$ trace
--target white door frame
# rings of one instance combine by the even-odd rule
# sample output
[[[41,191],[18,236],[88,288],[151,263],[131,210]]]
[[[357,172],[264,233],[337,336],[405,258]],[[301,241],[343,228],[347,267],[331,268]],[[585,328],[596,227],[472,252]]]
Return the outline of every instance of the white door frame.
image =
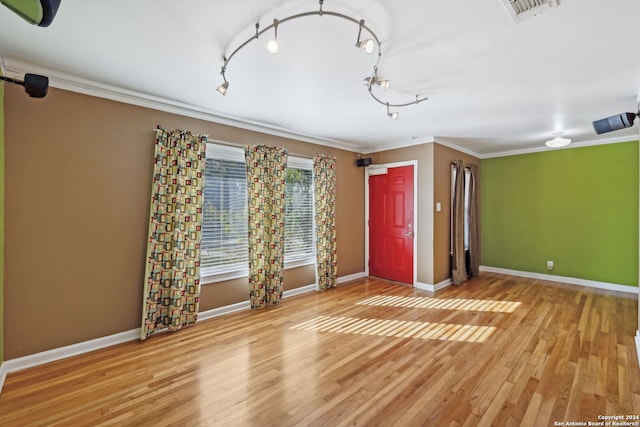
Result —
[[[418,160],[405,161],[383,164],[372,165],[365,168],[365,253],[365,275],[369,277],[369,181],[368,177],[386,169],[407,166],[413,166],[414,178],[413,186],[414,196],[413,204],[414,210],[413,214],[414,218],[413,227],[414,234],[413,243],[413,281],[412,285],[415,287],[417,283],[417,244],[419,232],[418,215]]]

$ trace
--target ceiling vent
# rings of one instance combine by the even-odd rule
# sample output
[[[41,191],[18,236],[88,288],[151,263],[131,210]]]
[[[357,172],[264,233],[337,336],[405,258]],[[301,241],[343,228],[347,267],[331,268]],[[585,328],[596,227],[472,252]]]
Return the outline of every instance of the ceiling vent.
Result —
[[[520,22],[541,14],[551,8],[559,6],[560,2],[559,0],[502,0],[509,14],[516,23]]]

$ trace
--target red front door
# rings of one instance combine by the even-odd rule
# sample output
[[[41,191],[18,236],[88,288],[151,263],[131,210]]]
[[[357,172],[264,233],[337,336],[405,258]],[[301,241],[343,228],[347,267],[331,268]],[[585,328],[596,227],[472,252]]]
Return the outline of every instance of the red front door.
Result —
[[[413,253],[415,233],[414,228],[414,166],[388,168],[386,174],[373,175],[369,176],[369,275],[405,283],[413,284]]]

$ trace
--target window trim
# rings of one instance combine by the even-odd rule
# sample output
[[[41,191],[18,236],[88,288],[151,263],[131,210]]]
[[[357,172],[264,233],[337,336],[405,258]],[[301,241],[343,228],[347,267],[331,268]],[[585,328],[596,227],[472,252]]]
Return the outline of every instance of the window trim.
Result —
[[[213,273],[211,267],[205,269],[201,267],[200,278],[201,285],[204,285],[248,277],[249,273],[248,265],[243,267],[241,263],[237,263]],[[245,156],[243,148],[217,144],[209,142],[206,148],[206,158],[213,157],[221,160],[238,161],[245,162]],[[316,264],[315,241],[315,234],[312,238],[314,251],[311,253],[301,254],[285,257],[284,264],[285,270],[307,266]],[[294,156],[288,156],[287,167],[310,170],[312,171],[312,181],[315,177],[313,174],[313,159],[305,158]],[[313,212],[313,230],[315,230],[315,212]],[[315,204],[312,200],[312,209]]]

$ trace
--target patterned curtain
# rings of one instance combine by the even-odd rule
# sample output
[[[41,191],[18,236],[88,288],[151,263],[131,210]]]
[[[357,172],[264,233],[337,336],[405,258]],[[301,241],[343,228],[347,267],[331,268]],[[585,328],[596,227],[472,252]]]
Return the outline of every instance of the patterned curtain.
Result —
[[[247,177],[248,225],[249,259],[249,289],[251,309],[257,309],[269,305],[278,304],[281,300],[283,291],[284,269],[284,234],[285,188],[287,157],[287,149],[267,146],[262,145],[245,146],[245,153]]]
[[[145,339],[158,330],[176,330],[196,322],[199,305],[200,281],[200,249],[206,142],[208,138],[180,130],[166,131],[161,129],[156,132],[149,230],[144,286],[141,340]]]
[[[330,156],[315,154],[313,158],[314,172],[314,190],[316,234],[317,272],[317,280],[320,290],[337,286],[337,261],[336,228],[335,222],[336,216],[336,158]]]

